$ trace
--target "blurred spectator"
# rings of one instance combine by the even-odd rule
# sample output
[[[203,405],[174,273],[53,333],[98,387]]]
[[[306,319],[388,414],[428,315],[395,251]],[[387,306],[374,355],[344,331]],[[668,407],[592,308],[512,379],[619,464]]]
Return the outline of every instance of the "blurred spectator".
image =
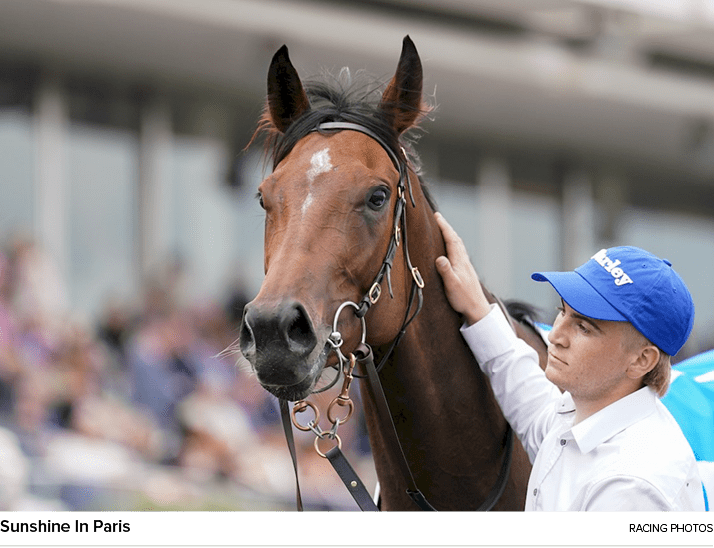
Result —
[[[69,306],[67,291],[60,273],[52,259],[41,247],[28,238],[17,236],[11,244],[11,302],[17,319],[21,326],[36,337],[37,343],[51,349],[57,345],[62,337]]]
[[[11,312],[11,292],[10,263],[6,254],[0,252],[0,423],[7,425],[11,417],[15,401],[15,386],[21,368],[19,357],[17,353],[18,335],[14,318]]]
[[[189,350],[194,336],[186,317],[178,312],[172,312],[167,316],[155,316],[142,326],[129,343],[128,357],[133,389],[133,401],[149,412],[163,430],[166,440],[164,463],[175,463],[180,450],[181,440],[180,426],[177,414],[177,405],[196,388],[198,381],[198,366]]]
[[[120,303],[117,298],[108,300],[100,317],[97,329],[97,338],[106,346],[107,351],[111,353],[113,359],[116,363],[117,368],[121,369],[125,363],[126,357],[126,346],[132,327],[132,316],[128,307]]]
[[[181,263],[173,260],[158,277],[147,283],[141,309],[133,309],[127,300],[110,299],[95,327],[70,317],[64,284],[50,257],[28,239],[15,238],[0,256],[0,456],[0,509],[123,509],[118,502],[107,505],[121,489],[142,492],[156,504],[185,507],[200,499],[200,490],[216,484],[233,486],[290,509],[295,482],[275,398],[262,389],[236,350],[242,310],[248,300],[240,280],[232,286],[225,303],[205,302],[190,307],[186,299]],[[313,436],[297,435],[303,495],[315,507],[329,509],[333,499],[345,504],[343,488],[313,449]],[[353,463],[362,469],[364,434],[360,416],[339,431],[351,448]],[[325,393],[323,404],[333,397]]]
[[[0,467],[0,511],[61,511],[69,509],[60,501],[36,496],[31,493],[29,488],[33,471],[33,461],[24,454],[16,435],[8,429],[0,428]]]

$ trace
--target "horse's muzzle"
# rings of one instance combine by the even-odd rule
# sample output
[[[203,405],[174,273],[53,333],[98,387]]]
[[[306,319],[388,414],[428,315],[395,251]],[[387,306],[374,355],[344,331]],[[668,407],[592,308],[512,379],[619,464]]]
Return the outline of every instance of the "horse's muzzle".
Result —
[[[242,354],[251,363],[261,384],[265,386],[287,387],[297,385],[307,381],[311,383],[313,379],[306,379],[314,372],[311,357],[317,346],[317,337],[309,316],[304,307],[296,301],[284,301],[276,305],[264,305],[253,302],[245,306],[240,336],[240,346]]]

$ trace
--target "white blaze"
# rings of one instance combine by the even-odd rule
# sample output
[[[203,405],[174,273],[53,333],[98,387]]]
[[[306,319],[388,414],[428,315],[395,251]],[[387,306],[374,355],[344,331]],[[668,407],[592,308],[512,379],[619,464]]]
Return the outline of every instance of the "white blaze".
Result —
[[[301,213],[302,211],[302,216],[304,217],[306,212],[313,201],[312,193],[310,191],[307,196],[302,206]]]
[[[310,186],[318,175],[329,171],[333,168],[329,153],[329,148],[325,148],[313,154],[310,163],[310,167],[307,173],[307,176]],[[310,190],[302,206],[302,215],[304,216],[307,210],[313,201],[312,193]]]
[[[313,154],[311,161],[311,166],[307,173],[308,180],[312,183],[317,175],[328,171],[332,169],[331,161],[329,153],[329,148],[325,148]]]

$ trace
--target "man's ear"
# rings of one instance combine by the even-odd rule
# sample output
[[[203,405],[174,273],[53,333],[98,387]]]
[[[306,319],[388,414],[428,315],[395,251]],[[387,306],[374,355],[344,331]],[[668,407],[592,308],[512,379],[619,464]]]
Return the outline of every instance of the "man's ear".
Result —
[[[656,366],[660,359],[661,352],[655,345],[647,345],[639,349],[633,360],[627,370],[628,377],[634,380],[642,378]]]

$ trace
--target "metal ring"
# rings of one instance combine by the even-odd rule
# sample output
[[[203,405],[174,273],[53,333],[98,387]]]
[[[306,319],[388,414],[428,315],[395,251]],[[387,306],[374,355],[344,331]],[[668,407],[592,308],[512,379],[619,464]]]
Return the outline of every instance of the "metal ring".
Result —
[[[314,428],[309,425],[314,425],[319,424],[320,414],[318,408],[312,403],[306,400],[303,400],[296,402],[291,411],[291,418],[294,425],[299,430],[307,432]],[[301,425],[297,419],[296,414],[299,413],[304,412],[308,407],[312,409],[315,415],[315,417],[308,426]]]
[[[353,414],[354,408],[354,402],[350,399],[345,399],[338,397],[333,400],[330,404],[327,411],[327,416],[330,423],[335,424],[343,424],[347,422]],[[345,417],[341,419],[333,417],[333,411],[336,406],[343,407],[349,407],[348,411]]]
[[[319,449],[319,440],[322,439],[329,438],[329,436],[324,436],[323,438],[319,437],[315,437],[314,443],[314,447],[317,453],[324,458],[328,456]],[[342,447],[342,441],[338,434],[334,434],[334,439],[337,440],[337,446],[340,450]]]
[[[332,329],[333,333],[340,333],[337,328],[339,317],[345,307],[350,306],[359,311],[359,306],[355,303],[351,301],[346,301],[340,305],[337,310],[334,319]],[[366,337],[366,322],[363,316],[360,319],[362,330],[361,343],[365,345]],[[333,348],[338,355],[341,364],[344,364],[347,360],[340,348],[333,345]]]

